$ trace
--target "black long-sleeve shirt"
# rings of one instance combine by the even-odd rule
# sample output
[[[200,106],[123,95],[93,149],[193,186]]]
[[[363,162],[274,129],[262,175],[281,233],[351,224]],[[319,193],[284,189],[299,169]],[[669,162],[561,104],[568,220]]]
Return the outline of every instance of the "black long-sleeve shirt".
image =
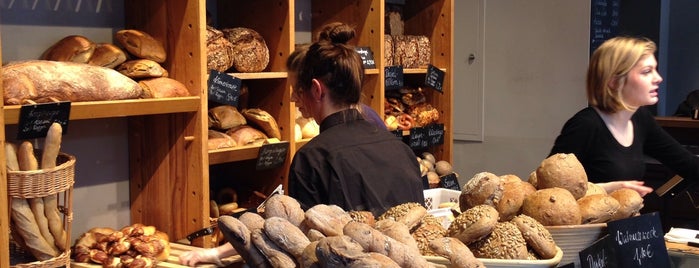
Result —
[[[657,124],[654,117],[643,107],[639,108],[631,118],[634,134],[633,143],[628,147],[622,146],[613,136],[598,113],[592,107],[587,107],[578,112],[565,123],[560,134],[556,139],[550,155],[557,153],[574,153],[584,167],[590,182],[606,182],[620,180],[642,180],[645,172],[646,156],[654,158],[684,178],[699,181],[699,159],[680,144]]]
[[[422,181],[416,156],[404,142],[389,132],[365,120],[357,110],[349,109],[329,115],[320,125],[320,133],[297,151],[292,161],[289,177],[289,195],[297,199],[305,210],[317,204],[335,204],[346,210],[370,210],[376,217],[393,206],[408,202],[424,203]]]

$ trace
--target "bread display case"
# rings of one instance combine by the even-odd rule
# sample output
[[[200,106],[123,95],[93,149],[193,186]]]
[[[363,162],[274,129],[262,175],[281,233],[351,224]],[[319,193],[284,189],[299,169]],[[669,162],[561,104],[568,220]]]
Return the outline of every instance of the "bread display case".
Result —
[[[288,169],[294,154],[307,140],[296,141],[294,130],[296,115],[285,65],[286,59],[295,47],[295,1],[209,1],[199,0],[167,1],[163,0],[147,1],[124,0],[124,28],[144,31],[163,43],[167,52],[167,59],[162,64],[172,78],[184,84],[191,95],[187,97],[76,102],[71,104],[70,120],[126,117],[128,122],[129,188],[131,222],[155,226],[175,240],[210,225],[209,206],[217,191],[224,187],[235,187],[239,199],[254,203],[259,193],[269,193],[280,184],[287,188]],[[244,27],[253,29],[263,36],[269,51],[269,63],[262,72],[228,72],[249,87],[247,107],[264,109],[275,118],[279,126],[281,142],[289,142],[288,152],[281,166],[265,170],[256,170],[256,163],[261,147],[257,145],[211,150],[207,148],[208,109],[212,104],[208,98],[207,83],[210,73],[207,67],[206,31],[208,18],[217,28]],[[441,91],[428,90],[427,101],[439,111],[439,123],[444,125],[444,142],[421,150],[432,152],[437,159],[452,161],[452,86],[453,0],[406,0],[402,2],[405,33],[429,37],[431,42],[430,64],[446,73]],[[385,86],[384,68],[390,66],[384,61],[385,35],[385,12],[388,0],[327,1],[309,0],[311,8],[311,31],[315,34],[324,23],[340,20],[356,27],[355,45],[372,48],[377,68],[366,69],[362,100],[380,114],[384,114]],[[406,84],[422,85],[428,71],[425,66],[404,69]],[[16,125],[19,120],[21,105],[2,105],[3,125]],[[0,216],[0,245],[9,244],[9,218]],[[9,267],[9,253],[5,246],[0,252],[0,266]],[[0,196],[0,213],[8,214],[7,194]],[[195,246],[212,247],[213,243],[207,240],[194,240]],[[7,193],[6,178],[0,182],[0,192]],[[5,163],[4,153],[0,153],[0,162]],[[4,129],[0,135],[5,140]]]

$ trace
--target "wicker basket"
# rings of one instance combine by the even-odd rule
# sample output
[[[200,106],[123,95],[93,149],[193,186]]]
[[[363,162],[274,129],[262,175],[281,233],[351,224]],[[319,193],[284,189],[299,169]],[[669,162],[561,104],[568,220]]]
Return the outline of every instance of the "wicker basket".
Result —
[[[55,168],[27,171],[7,171],[8,187],[8,195],[12,198],[19,198],[23,199],[44,197],[52,195],[57,195],[58,199],[59,209],[63,215],[63,223],[66,233],[66,249],[58,256],[47,260],[24,263],[11,263],[11,267],[23,268],[27,267],[70,267],[70,247],[71,243],[70,239],[72,218],[72,194],[74,182],[74,173],[75,157],[64,153],[59,153],[57,160],[57,165]],[[18,246],[10,246],[11,260],[17,259],[22,260],[31,259],[26,256],[32,256],[29,252]],[[36,150],[34,155],[41,155],[41,150]],[[13,227],[11,223],[10,229],[13,231]]]

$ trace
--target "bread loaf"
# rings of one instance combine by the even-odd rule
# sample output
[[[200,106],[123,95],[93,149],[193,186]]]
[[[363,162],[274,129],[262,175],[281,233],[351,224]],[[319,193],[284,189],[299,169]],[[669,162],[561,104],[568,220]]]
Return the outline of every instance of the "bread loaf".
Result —
[[[293,256],[296,260],[300,262],[305,247],[309,245],[310,241],[298,227],[286,219],[279,217],[268,217],[265,221],[263,230],[269,239],[273,241],[278,246]]]
[[[167,70],[163,68],[160,64],[154,61],[146,59],[138,59],[134,60],[131,60],[124,62],[117,67],[116,70],[128,77],[135,79],[151,78],[164,77],[168,77],[169,74]]]
[[[166,77],[156,77],[158,78],[153,78],[141,80],[138,83],[143,90],[142,98],[159,98],[180,97],[189,96],[190,94],[186,86],[182,83],[174,79]]]
[[[208,127],[222,130],[226,130],[247,124],[247,121],[244,116],[240,113],[236,107],[229,105],[221,105],[208,109]]]
[[[343,227],[352,220],[351,216],[345,211],[337,205],[332,205],[318,204],[305,211],[306,223],[310,228],[318,230],[327,236],[343,235]]]
[[[384,56],[385,64],[386,66],[390,66],[394,65],[394,44],[393,37],[390,35],[386,34],[385,36],[384,34]]]
[[[474,175],[464,186],[459,197],[460,210],[465,211],[472,207],[484,204],[492,206],[498,203],[502,198],[503,192],[504,190],[502,181],[499,176],[489,172],[481,172]]]
[[[256,31],[249,28],[238,27],[234,28],[221,29],[224,35],[233,46],[233,67],[239,72],[261,72],[266,68],[269,62],[269,50],[263,37]]]
[[[48,221],[48,226],[51,234],[54,239],[56,245],[60,251],[64,251],[68,247],[67,234],[64,228],[60,212],[58,206],[58,195],[49,195],[44,197],[43,196],[44,208],[44,213]],[[54,121],[49,128],[45,139],[42,153],[41,168],[46,170],[56,167],[62,139],[62,126],[58,123]],[[48,238],[47,241],[51,242]]]
[[[287,195],[277,194],[270,197],[265,204],[265,209],[264,214],[265,218],[278,217],[283,218],[287,220],[296,227],[300,227],[305,218],[305,213],[301,207],[300,203],[295,199]]]
[[[231,136],[222,132],[210,129],[208,131],[207,149],[210,150],[235,147],[236,143]]]
[[[88,64],[93,65],[100,66],[108,68],[114,68],[125,62],[127,60],[127,56],[125,52],[117,46],[110,43],[99,43],[95,45],[94,53],[91,56],[87,62]]]
[[[115,35],[115,39],[131,54],[138,58],[149,59],[159,63],[165,62],[167,56],[166,51],[162,43],[146,32],[134,29],[125,29],[118,31]]]
[[[623,219],[635,216],[639,214],[644,205],[643,202],[643,197],[641,197],[639,193],[634,190],[627,188],[620,188],[608,194],[618,201],[620,205],[619,208],[613,216],[611,220],[616,220]]]
[[[243,116],[246,118],[247,122],[258,127],[258,128],[263,130],[268,137],[273,138],[282,139],[279,127],[274,117],[266,111],[258,108],[252,108],[248,109],[244,109],[242,112]]]
[[[221,31],[207,25],[207,43],[206,47],[207,51],[207,70],[215,70],[219,72],[224,72],[231,68],[234,64],[233,51],[233,45],[224,35]]]
[[[377,218],[377,220],[390,219],[400,222],[404,224],[411,230],[418,225],[423,218],[427,213],[426,208],[421,204],[414,202],[409,202],[397,205],[390,208],[385,212]]]
[[[262,145],[268,137],[262,132],[248,125],[237,126],[226,131],[226,134],[230,135],[235,141],[238,146],[253,145]]]
[[[528,255],[527,244],[521,233],[514,223],[510,222],[498,222],[490,235],[469,245],[468,246],[476,257],[480,258],[503,259],[526,259]]]
[[[542,161],[536,171],[537,181],[537,188],[540,189],[556,187],[562,188],[568,190],[574,196],[576,200],[582,197],[586,194],[588,185],[588,179],[584,168],[577,158],[574,154],[567,154],[559,153],[550,156]]]
[[[40,59],[44,60],[68,62],[87,63],[95,51],[95,44],[85,36],[77,35],[70,35],[61,39],[46,50],[42,55]]]
[[[36,102],[69,101],[77,102],[82,101],[89,101],[135,99],[142,95],[142,89],[136,82],[113,69],[85,64],[66,62],[33,60],[29,61],[15,62],[3,66],[2,83],[4,94],[4,102],[8,105],[20,105],[29,100]]]
[[[266,234],[262,229],[251,230],[251,238],[254,245],[267,259],[272,266],[273,267],[296,267],[295,261],[294,257],[280,247],[275,244]]]
[[[432,251],[441,256],[447,258],[454,267],[477,268],[485,268],[483,262],[476,258],[468,247],[458,239],[451,237],[443,237],[441,238],[435,239],[430,242],[429,247]]]
[[[253,267],[271,267],[269,263],[265,257],[255,245],[253,244],[251,230],[246,227],[241,221],[231,216],[225,215],[218,218],[218,226],[226,239],[236,250],[245,261],[249,265]],[[262,232],[261,228],[252,230],[257,231],[259,236]]]
[[[525,200],[522,207],[522,213],[535,219],[545,226],[574,225],[581,224],[581,219],[580,210],[576,200],[570,192],[562,188],[555,187],[551,188],[541,189],[530,195]]]
[[[343,232],[362,246],[366,251],[379,253],[387,256],[397,263],[401,267],[407,268],[416,267],[429,267],[429,263],[422,256],[417,248],[410,247],[386,235],[366,224],[354,221],[351,221],[344,226]]]
[[[581,224],[596,223],[603,223],[612,219],[612,218],[620,207],[620,203],[614,198],[606,194],[601,194],[587,195],[577,200],[581,215]]]

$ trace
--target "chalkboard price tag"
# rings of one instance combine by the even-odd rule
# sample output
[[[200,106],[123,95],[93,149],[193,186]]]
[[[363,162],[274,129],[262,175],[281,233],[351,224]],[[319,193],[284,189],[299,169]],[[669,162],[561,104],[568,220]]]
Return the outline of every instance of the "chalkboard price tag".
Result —
[[[438,91],[441,92],[443,91],[443,85],[445,76],[445,72],[434,66],[430,64],[429,66],[428,64],[427,72],[425,78],[425,85]]]
[[[614,241],[611,236],[607,235],[601,238],[588,247],[582,250],[578,253],[580,260],[581,267],[586,268],[609,267],[617,267],[618,260],[617,259],[616,249],[614,245]]]
[[[363,66],[366,69],[372,69],[376,68],[376,67],[372,50],[368,47],[356,47],[355,50],[360,56],[362,60]]]
[[[403,137],[403,130],[398,129],[390,132],[392,133],[397,137],[402,139]]]
[[[210,69],[210,73],[208,81],[208,99],[217,103],[226,104],[237,107],[239,99],[242,80],[233,76]]]
[[[404,84],[404,78],[403,67],[399,65],[395,66],[388,66],[384,68],[385,88],[387,90],[397,90],[403,88]]]
[[[440,145],[444,143],[444,124],[431,124],[426,127],[428,136],[429,142],[428,141],[429,146],[438,145]]]
[[[256,166],[256,170],[264,170],[276,168],[282,165],[286,159],[288,153],[289,147],[289,142],[280,142],[267,144],[262,145],[259,151]]]
[[[618,262],[617,263],[618,267],[671,267],[669,257],[665,243],[663,230],[658,212],[649,213],[625,219],[607,222],[607,231],[614,241],[614,245],[616,246]]]
[[[411,128],[409,137],[408,142],[409,147],[415,150],[420,149],[424,149],[430,146],[430,142],[427,129],[425,128],[419,127],[415,127],[417,128]]]
[[[458,180],[455,173],[451,173],[440,177],[439,187],[449,189],[456,190],[460,191],[461,189]]]
[[[71,102],[53,102],[51,103],[46,103],[26,105],[21,106],[18,124],[18,132],[17,139],[22,140],[45,137],[50,126],[55,122],[59,123],[62,127],[63,134],[67,134],[71,106]]]

